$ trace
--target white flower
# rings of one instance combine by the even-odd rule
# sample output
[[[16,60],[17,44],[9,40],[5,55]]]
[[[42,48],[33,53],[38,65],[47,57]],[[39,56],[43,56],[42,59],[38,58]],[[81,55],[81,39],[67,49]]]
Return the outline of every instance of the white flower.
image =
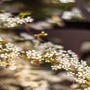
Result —
[[[27,22],[32,22],[34,20],[30,17],[26,17],[25,20]]]
[[[6,54],[1,54],[0,57],[2,58],[6,58],[4,59],[8,58],[9,54],[5,53]]]
[[[86,67],[87,65],[86,61],[81,60],[81,66],[82,64],[84,68],[85,65]]]
[[[15,45],[12,49],[12,52],[13,50],[16,54],[16,52],[20,52],[21,50],[22,49],[16,46]]]
[[[79,84],[86,83],[86,80],[85,80],[81,78],[76,78],[76,80],[75,78],[76,82],[81,83]]]
[[[73,76],[75,74],[72,72],[67,72],[67,76]]]
[[[35,51],[36,50],[28,50],[26,53],[28,59],[31,59],[36,60],[34,59],[42,60],[42,57],[40,53]]]
[[[83,72],[78,72],[78,74],[77,75],[81,77],[82,75],[83,77]]]
[[[50,67],[52,67],[52,70],[58,70],[58,66],[55,65]]]
[[[4,45],[7,47],[5,48],[9,48],[7,49],[14,47],[14,44],[8,43]]]

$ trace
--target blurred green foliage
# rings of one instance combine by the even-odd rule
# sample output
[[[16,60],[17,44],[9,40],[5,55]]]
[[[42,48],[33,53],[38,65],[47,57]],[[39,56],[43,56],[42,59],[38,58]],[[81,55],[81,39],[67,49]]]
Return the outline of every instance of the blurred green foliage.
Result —
[[[8,2],[5,2],[2,4],[0,6],[1,9],[5,9],[6,11],[15,12],[23,12],[21,11],[27,12],[27,11],[32,13],[32,16],[35,18],[41,19],[42,18],[48,17],[52,15],[57,14],[58,13],[59,15],[61,11],[62,12],[71,8],[74,4],[72,3],[60,3],[59,0],[12,0]]]

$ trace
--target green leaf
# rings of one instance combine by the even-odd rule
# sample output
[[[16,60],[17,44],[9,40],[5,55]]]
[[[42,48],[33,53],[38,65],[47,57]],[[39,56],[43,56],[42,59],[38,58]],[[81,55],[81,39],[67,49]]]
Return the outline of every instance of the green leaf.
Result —
[[[24,17],[31,14],[30,12],[22,12],[17,15],[20,17]]]

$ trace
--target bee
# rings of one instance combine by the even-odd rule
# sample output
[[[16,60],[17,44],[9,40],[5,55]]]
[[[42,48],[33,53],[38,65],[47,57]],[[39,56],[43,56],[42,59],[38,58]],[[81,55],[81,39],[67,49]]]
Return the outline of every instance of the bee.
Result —
[[[47,36],[48,34],[43,31],[42,32],[34,35],[36,37],[37,37],[38,40],[41,40],[41,38],[39,37],[43,36]]]

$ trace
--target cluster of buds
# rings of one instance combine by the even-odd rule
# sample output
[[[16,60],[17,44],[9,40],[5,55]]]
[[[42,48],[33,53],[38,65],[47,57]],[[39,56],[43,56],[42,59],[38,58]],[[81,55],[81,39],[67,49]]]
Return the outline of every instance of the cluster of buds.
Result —
[[[32,22],[34,20],[29,16],[25,17],[15,16],[11,15],[13,14],[7,13],[0,13],[0,27],[4,26],[2,27],[9,27],[7,28],[14,27],[15,27],[19,25]]]

